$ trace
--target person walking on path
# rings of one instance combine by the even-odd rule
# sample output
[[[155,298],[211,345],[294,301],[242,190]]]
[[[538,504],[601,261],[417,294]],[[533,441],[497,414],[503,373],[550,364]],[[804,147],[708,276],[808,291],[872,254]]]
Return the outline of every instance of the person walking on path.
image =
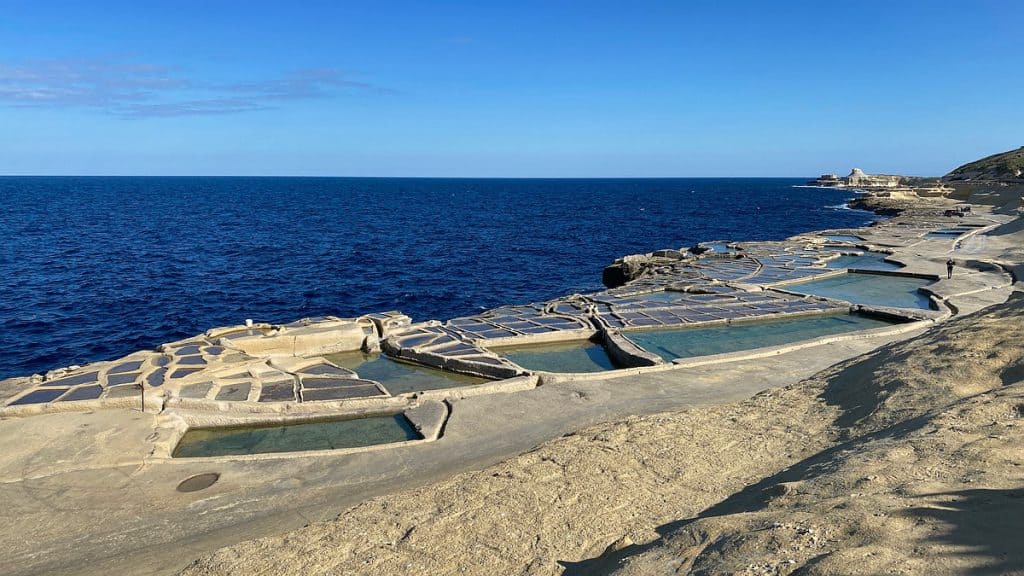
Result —
[[[949,258],[946,263],[947,273],[947,278],[950,279],[952,278],[953,269],[955,264],[953,258]]]

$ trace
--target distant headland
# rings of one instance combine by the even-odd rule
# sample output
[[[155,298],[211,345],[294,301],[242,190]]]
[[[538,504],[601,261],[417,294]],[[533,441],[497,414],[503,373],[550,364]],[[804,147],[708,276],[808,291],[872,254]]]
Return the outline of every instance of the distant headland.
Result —
[[[893,201],[903,204],[923,199],[941,198],[994,206],[1002,213],[1011,213],[1019,207],[1021,198],[1024,194],[1024,146],[1016,149],[992,155],[960,166],[941,177],[927,177],[865,173],[861,168],[853,168],[847,176],[841,177],[834,173],[824,174],[807,182],[807,186],[857,190],[865,193],[865,197],[853,202],[851,207],[864,208],[890,213],[886,205]]]

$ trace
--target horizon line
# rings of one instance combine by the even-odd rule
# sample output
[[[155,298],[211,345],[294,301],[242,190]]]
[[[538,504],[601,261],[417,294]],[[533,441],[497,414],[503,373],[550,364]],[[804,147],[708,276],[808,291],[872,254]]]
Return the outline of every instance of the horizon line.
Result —
[[[333,175],[274,174],[191,174],[187,175],[177,174],[0,174],[0,178],[309,178],[384,179],[464,179],[484,180],[488,179],[499,180],[583,180],[620,179],[624,180],[693,179],[762,179],[766,178],[783,179],[797,179],[812,178],[816,176],[785,176],[771,175],[749,176],[708,175],[698,176],[443,176],[439,175],[429,176],[424,175],[410,176],[383,176],[379,175],[367,176]]]

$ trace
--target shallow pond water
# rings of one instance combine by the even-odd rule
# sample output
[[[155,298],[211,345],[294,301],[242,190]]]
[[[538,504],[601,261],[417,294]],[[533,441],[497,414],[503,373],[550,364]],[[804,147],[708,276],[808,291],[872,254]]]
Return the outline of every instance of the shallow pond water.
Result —
[[[584,340],[580,341],[531,345],[526,346],[491,348],[494,352],[503,356],[522,367],[531,370],[565,373],[582,373],[612,370],[616,368],[602,345]]]
[[[834,269],[845,268],[875,270],[896,270],[903,267],[899,264],[884,261],[888,254],[877,252],[865,252],[861,255],[843,255],[836,259],[826,263],[826,267]]]
[[[241,455],[349,448],[408,441],[422,438],[403,413],[346,420],[333,420],[269,426],[205,429],[192,429],[185,434],[174,450],[173,457],[178,458]]]
[[[927,234],[926,237],[931,238],[949,238],[958,237],[972,231],[972,228],[967,228],[953,227],[951,228],[943,228],[935,230]]]
[[[779,320],[748,322],[702,328],[689,328],[633,332],[625,334],[635,344],[670,361],[674,359],[725,353],[781,345],[829,335],[889,326],[891,322],[868,316],[844,314],[793,318]]]
[[[442,389],[480,384],[488,381],[487,379],[445,371],[438,369],[397,361],[383,354],[368,354],[357,352],[326,355],[324,358],[336,365],[355,371],[361,379],[380,382],[392,395],[418,391]]]
[[[809,294],[838,299],[858,304],[905,308],[931,309],[929,297],[917,289],[932,283],[931,280],[912,277],[872,274],[847,273],[837,276],[786,286],[787,290],[804,294]]]

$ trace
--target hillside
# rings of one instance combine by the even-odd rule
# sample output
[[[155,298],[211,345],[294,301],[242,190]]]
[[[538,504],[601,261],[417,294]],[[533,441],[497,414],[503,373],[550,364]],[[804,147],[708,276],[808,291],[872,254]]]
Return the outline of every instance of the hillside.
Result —
[[[1014,150],[992,155],[960,166],[942,178],[942,182],[951,186],[956,190],[948,196],[953,199],[978,204],[994,206],[997,213],[1014,214],[1020,209],[1024,192],[1024,147]]]
[[[984,158],[965,164],[955,169],[942,178],[946,181],[1024,181],[1024,145],[1021,148],[988,156]]]

